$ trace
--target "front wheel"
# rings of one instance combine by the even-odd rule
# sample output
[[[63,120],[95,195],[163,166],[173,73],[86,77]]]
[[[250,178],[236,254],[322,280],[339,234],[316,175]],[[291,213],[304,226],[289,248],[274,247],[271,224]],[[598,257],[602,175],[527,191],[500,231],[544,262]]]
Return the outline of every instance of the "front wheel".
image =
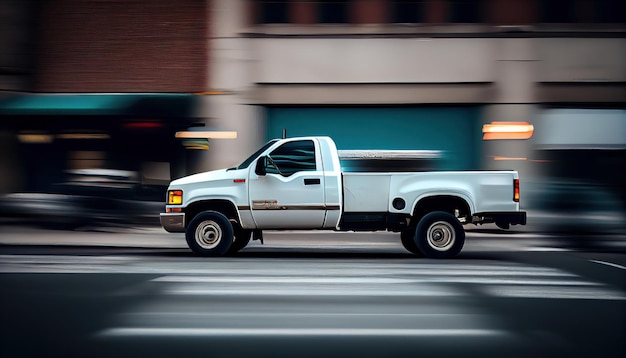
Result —
[[[189,247],[196,254],[202,256],[221,256],[225,255],[233,244],[234,234],[234,229],[228,218],[219,212],[211,211],[204,211],[195,216],[186,229],[186,240]]]
[[[414,239],[416,246],[426,257],[442,259],[455,257],[462,249],[465,239],[465,232],[462,225],[454,215],[446,212],[431,212],[423,217],[418,223]]]
[[[227,253],[227,254],[231,255],[235,254],[248,245],[252,232],[251,230],[243,229],[237,224],[233,224],[234,228],[234,241]]]

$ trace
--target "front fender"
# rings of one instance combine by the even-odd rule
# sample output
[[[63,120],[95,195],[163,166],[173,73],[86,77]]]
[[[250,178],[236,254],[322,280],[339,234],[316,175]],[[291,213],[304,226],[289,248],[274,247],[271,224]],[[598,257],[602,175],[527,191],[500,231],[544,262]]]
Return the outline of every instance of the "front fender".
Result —
[[[200,212],[210,210],[219,212],[231,219],[241,223],[241,217],[238,208],[233,201],[225,198],[212,197],[210,198],[199,199],[189,202],[188,204],[184,209],[186,216],[186,225]]]

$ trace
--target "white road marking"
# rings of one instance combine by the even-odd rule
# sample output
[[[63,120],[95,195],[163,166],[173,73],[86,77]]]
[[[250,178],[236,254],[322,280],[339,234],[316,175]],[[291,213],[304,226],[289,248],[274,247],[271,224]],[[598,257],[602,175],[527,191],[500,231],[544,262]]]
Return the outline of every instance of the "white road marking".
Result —
[[[362,283],[385,284],[410,283],[415,282],[415,280],[407,279],[386,278],[372,277],[308,277],[296,276],[290,277],[286,276],[276,277],[261,277],[263,276],[253,277],[249,276],[245,277],[224,276],[220,277],[204,276],[173,276],[163,276],[150,281],[157,282],[186,283],[304,283],[326,283],[345,284]]]
[[[522,298],[555,299],[569,299],[598,300],[626,300],[626,294],[616,290],[611,289],[607,287],[597,287],[593,288],[585,287],[560,287],[538,286],[517,286],[496,285],[492,286],[486,286],[482,288],[488,295],[499,297]]]
[[[405,297],[419,297],[464,296],[468,294],[460,289],[446,286],[430,285],[423,284],[418,287],[409,286],[387,287],[382,288],[379,286],[347,286],[343,285],[331,286],[329,284],[313,285],[291,285],[287,287],[265,286],[252,286],[229,288],[197,286],[188,284],[180,285],[175,284],[164,289],[163,294],[171,295],[194,296],[221,296],[225,295],[236,296],[296,296],[319,297],[331,296],[335,297],[348,296],[363,296],[368,297],[385,296],[396,297],[400,296]]]
[[[184,278],[161,278],[156,280],[169,281],[173,280],[184,281],[191,280],[217,282],[233,281],[248,282],[249,277],[270,276],[274,280],[279,277],[286,281],[296,279],[304,282],[321,278],[343,277],[345,281],[359,277],[368,282],[379,280],[401,280],[417,277],[465,277],[469,279],[478,277],[495,278],[526,276],[539,276],[547,278],[564,278],[577,276],[560,270],[516,264],[500,265],[433,263],[421,263],[413,260],[382,264],[366,260],[362,261],[323,260],[312,263],[293,259],[270,260],[246,262],[245,266],[232,267],[238,259],[222,258],[216,260],[192,259],[185,261],[163,259],[155,261],[141,257],[117,256],[28,255],[0,255],[0,272],[9,273],[28,272],[51,273],[95,273],[100,272],[157,274]],[[193,275],[200,278],[186,279],[183,275]],[[368,272],[368,276],[363,278],[362,272]],[[295,269],[298,275],[290,275]],[[399,275],[403,276],[398,278],[389,277]]]
[[[523,250],[523,251],[536,252],[568,252],[573,250],[563,248],[549,247],[529,247],[524,249]]]
[[[588,260],[591,262],[606,265],[620,269],[625,270],[626,270],[626,266],[621,265],[609,262],[598,260]]]
[[[373,317],[423,318],[426,317],[442,319],[443,318],[453,318],[458,322],[458,317],[463,316],[471,316],[474,323],[478,315],[474,314],[446,313],[413,313],[409,312],[393,313],[388,312],[382,313],[360,312],[334,312],[330,313],[326,312],[272,312],[268,313],[264,312],[206,312],[160,311],[140,311],[124,314],[130,316],[159,316],[171,318],[172,317],[176,318],[188,316],[189,317],[206,319],[223,317],[266,318],[288,317],[295,318],[312,318],[329,317],[333,318],[340,317],[345,318],[364,317],[368,318]]]
[[[394,284],[429,283],[439,282],[444,283],[467,283],[490,284],[526,285],[585,286],[598,286],[602,284],[587,281],[575,280],[521,278],[517,276],[534,276],[545,277],[546,275],[534,273],[520,272],[508,278],[508,275],[494,274],[490,277],[460,277],[455,274],[429,275],[418,274],[415,278],[398,279],[394,278],[366,277],[288,277],[284,276],[280,277],[274,277],[248,276],[244,277],[224,276],[220,277],[202,276],[164,276],[150,280],[153,282],[170,283],[192,283],[201,284],[224,283],[256,283],[279,284],[283,283],[302,284]],[[559,274],[551,274],[550,277],[559,277]]]
[[[131,327],[129,328],[113,328],[105,330],[96,335],[100,337],[181,337],[197,336],[204,337],[261,336],[276,336],[299,337],[324,336],[394,337],[402,336],[409,337],[424,337],[457,336],[466,337],[475,336],[495,337],[508,335],[506,331],[489,329],[386,329],[382,328],[376,329],[348,328],[181,328],[165,328],[155,327],[149,328]]]
[[[231,268],[234,259],[229,258],[207,262],[203,260],[192,260],[185,262],[170,260],[155,262],[144,258],[116,256],[0,255],[0,272],[79,273],[142,273],[163,275],[149,282],[164,284],[163,293],[167,295],[215,297],[219,295],[252,296],[351,296],[456,297],[472,295],[466,288],[455,284],[477,284],[491,296],[562,299],[624,300],[626,295],[605,285],[588,281],[577,275],[556,269],[515,264],[500,265],[496,264],[421,263],[411,260],[386,264],[361,261],[326,260],[312,264],[298,260],[281,260],[258,262],[253,261],[246,267]],[[626,267],[605,261],[591,260],[592,262],[622,269]],[[300,275],[289,274],[296,268]]]

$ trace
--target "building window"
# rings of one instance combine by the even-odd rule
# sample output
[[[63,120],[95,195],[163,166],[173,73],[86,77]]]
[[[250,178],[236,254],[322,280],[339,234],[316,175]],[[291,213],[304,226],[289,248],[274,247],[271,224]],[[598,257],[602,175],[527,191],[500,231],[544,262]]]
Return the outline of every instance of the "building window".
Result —
[[[284,23],[289,23],[289,17],[288,15],[289,11],[289,2],[285,0],[281,1],[258,1],[259,11],[259,23],[263,24]]]
[[[350,1],[344,0],[339,0],[335,1],[322,1],[318,3],[319,23],[334,24],[340,24],[349,23],[349,5]]]
[[[399,0],[395,0],[391,2],[391,23],[420,23],[425,21],[425,10],[424,1],[413,1]]]
[[[549,1],[540,1],[540,22],[545,23],[570,23],[575,22],[576,8],[576,2],[571,0],[551,0]]]
[[[480,23],[484,21],[484,1],[480,0],[453,0],[449,2],[450,23]]]

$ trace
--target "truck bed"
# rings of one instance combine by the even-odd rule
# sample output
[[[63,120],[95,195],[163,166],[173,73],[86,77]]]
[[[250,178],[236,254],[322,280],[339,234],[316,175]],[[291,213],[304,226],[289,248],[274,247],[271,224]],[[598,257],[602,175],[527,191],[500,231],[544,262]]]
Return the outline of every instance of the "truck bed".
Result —
[[[440,168],[443,158],[443,152],[435,150],[337,150],[343,172],[415,172],[436,170]]]
[[[349,213],[377,212],[382,213],[390,211],[390,201],[397,197],[401,198],[406,201],[406,205],[410,207],[421,197],[427,195],[456,195],[467,200],[472,213],[476,212],[519,211],[519,203],[513,202],[513,180],[516,176],[515,171],[431,171],[429,172],[390,172],[386,173],[370,172],[345,172],[342,176],[344,201],[344,212]],[[481,198],[480,202],[472,202],[471,198]]]

